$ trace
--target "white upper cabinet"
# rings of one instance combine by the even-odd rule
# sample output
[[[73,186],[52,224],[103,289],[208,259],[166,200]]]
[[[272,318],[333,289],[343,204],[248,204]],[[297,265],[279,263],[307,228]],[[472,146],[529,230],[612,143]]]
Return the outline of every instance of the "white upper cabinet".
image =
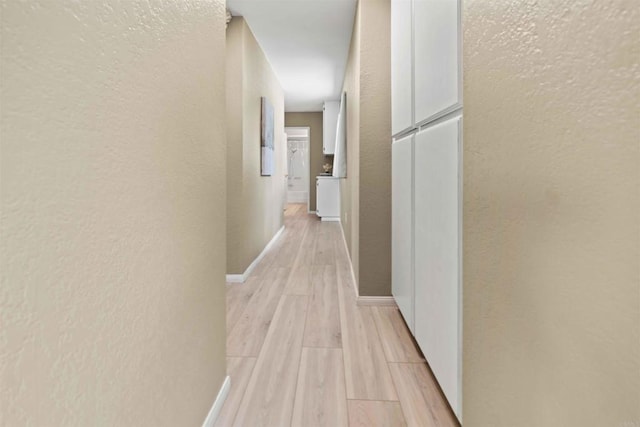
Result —
[[[460,145],[460,118],[455,118],[431,127],[417,134],[415,138],[415,214],[415,261],[414,265],[415,293],[415,337],[452,408],[457,416],[461,417],[461,397],[460,298],[461,294],[459,253],[460,249],[459,229],[460,195],[459,155]]]
[[[411,332],[414,333],[414,289],[412,273],[413,267],[413,253],[412,219],[413,215],[412,202],[412,167],[413,135],[397,140],[392,145],[392,282],[392,293],[399,308]]]
[[[323,114],[323,154],[327,155],[331,155],[335,154],[337,123],[340,105],[340,101],[327,101],[324,103]]]
[[[411,128],[413,124],[412,99],[413,92],[412,87],[412,0],[392,0],[391,5],[391,49],[392,83],[392,134],[395,135],[407,129]]]
[[[419,124],[461,106],[460,28],[459,21],[460,8],[459,0],[414,0],[414,81],[415,122]]]

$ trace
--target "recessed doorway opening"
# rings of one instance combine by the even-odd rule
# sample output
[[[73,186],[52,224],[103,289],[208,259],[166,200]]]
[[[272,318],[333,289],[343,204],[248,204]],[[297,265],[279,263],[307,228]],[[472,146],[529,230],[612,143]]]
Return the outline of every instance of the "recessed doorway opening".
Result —
[[[287,136],[287,190],[286,197],[287,203],[306,203],[309,210],[310,159],[310,127],[286,127],[285,132]]]

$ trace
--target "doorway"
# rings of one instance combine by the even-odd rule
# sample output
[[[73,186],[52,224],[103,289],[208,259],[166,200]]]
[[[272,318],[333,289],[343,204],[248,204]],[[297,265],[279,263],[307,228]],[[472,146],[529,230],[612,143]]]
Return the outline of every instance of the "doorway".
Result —
[[[287,137],[287,203],[306,203],[308,209],[309,205],[310,161],[310,127],[287,127],[285,130]]]

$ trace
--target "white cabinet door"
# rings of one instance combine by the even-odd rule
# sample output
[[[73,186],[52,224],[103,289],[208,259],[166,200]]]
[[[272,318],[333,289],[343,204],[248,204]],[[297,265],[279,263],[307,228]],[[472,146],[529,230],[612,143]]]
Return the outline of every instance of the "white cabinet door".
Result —
[[[340,101],[328,101],[324,103],[323,114],[323,153],[326,155],[331,155],[335,154],[336,133],[337,127],[337,122],[340,105]]]
[[[414,61],[415,85],[414,89],[415,107],[415,121],[419,123],[460,105],[460,80],[459,39],[460,35],[459,0],[414,0]]]
[[[392,150],[392,293],[399,308],[410,330],[414,334],[414,296],[413,273],[413,245],[412,220],[413,216],[412,199],[412,165],[413,135],[392,143]]]
[[[455,118],[417,133],[415,143],[414,185],[415,221],[415,337],[457,417],[461,416],[460,397],[461,393],[460,302],[459,204],[460,204],[459,167],[460,118]]]
[[[391,63],[392,85],[392,136],[412,127],[413,123],[412,86],[412,0],[392,0],[391,5]]]
[[[337,219],[340,215],[340,206],[339,179],[331,177],[317,177],[317,185],[316,194],[317,198],[316,215],[322,218]]]

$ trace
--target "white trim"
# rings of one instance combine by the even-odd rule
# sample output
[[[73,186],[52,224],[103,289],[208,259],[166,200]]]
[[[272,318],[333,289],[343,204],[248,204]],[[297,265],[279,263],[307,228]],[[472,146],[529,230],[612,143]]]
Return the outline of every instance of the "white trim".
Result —
[[[458,186],[459,203],[458,208],[458,270],[459,274],[458,279],[459,296],[458,307],[458,343],[459,347],[458,360],[458,370],[459,374],[458,383],[458,406],[459,410],[457,415],[461,424],[463,420],[462,404],[463,406],[463,356],[464,352],[463,329],[463,311],[464,309],[463,300],[464,295],[463,280],[463,199],[464,195],[463,190],[464,186],[463,177],[464,168],[463,157],[463,137],[463,114],[461,114],[458,124],[459,129],[458,138],[458,151],[459,155],[458,172],[459,181]],[[459,19],[459,31],[461,31],[462,22]],[[461,6],[459,2],[459,14],[461,14]]]
[[[308,214],[316,214],[316,213],[315,209],[314,211],[308,210]]]
[[[248,278],[253,270],[264,257],[266,253],[275,243],[281,235],[285,229],[284,224],[273,237],[270,242],[266,245],[262,251],[254,261],[248,267],[243,274],[226,274],[226,283],[244,283]]]
[[[339,222],[341,221],[340,217],[321,217],[321,221],[326,222]]]
[[[227,274],[226,277],[226,282],[229,283],[243,283],[246,281],[245,274]]]
[[[350,258],[348,246],[345,235],[341,220],[340,223],[341,234],[343,238],[343,242],[347,255],[349,258],[349,263],[352,281],[354,287],[354,291],[357,299],[358,295],[359,295],[357,283],[356,281],[352,263]]]
[[[349,261],[351,275],[354,288],[354,292],[356,297],[356,306],[390,306],[397,307],[394,296],[360,296],[358,287],[353,268],[353,266],[349,257]],[[340,218],[338,218],[340,225],[341,233],[343,238],[343,242],[347,255],[349,255],[348,247],[346,239]]]
[[[211,408],[203,424],[203,427],[212,427],[216,421],[220,413],[228,395],[230,390],[231,384],[230,376],[226,376],[226,377]]]
[[[393,296],[356,296],[356,302],[358,306],[391,306],[396,307],[396,303]]]

